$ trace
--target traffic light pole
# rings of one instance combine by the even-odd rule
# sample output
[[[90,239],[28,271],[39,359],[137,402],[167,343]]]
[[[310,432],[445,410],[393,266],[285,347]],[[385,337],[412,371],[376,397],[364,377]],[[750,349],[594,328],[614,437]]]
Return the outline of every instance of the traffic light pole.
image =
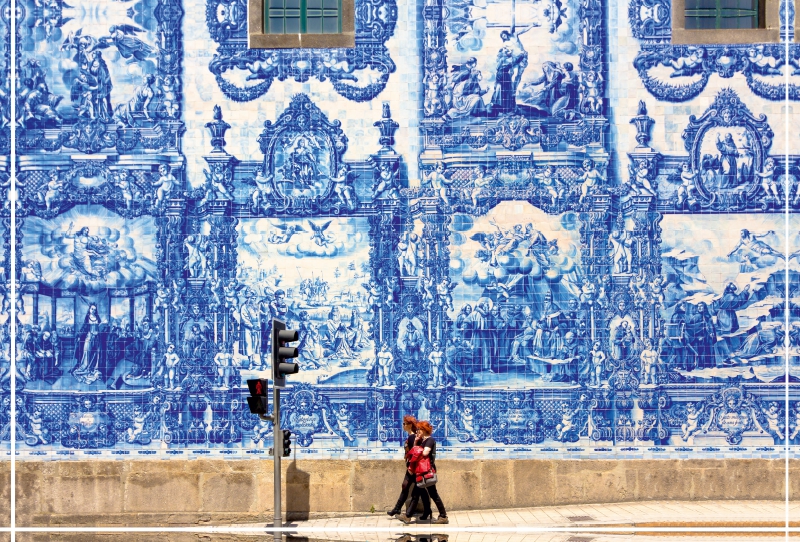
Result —
[[[281,489],[281,458],[283,454],[283,443],[282,434],[280,426],[280,390],[277,386],[273,386],[273,449],[274,471],[274,527],[279,530],[282,526]],[[276,529],[274,536],[274,541],[279,542],[282,540],[282,533]]]
[[[288,342],[294,342],[298,340],[298,330],[287,329],[285,322],[273,317],[272,324],[272,352],[273,394],[273,431],[274,489],[274,526],[276,530],[274,534],[274,540],[278,542],[282,541],[282,534],[278,529],[282,528],[281,493],[281,458],[283,454],[283,435],[280,425],[280,389],[286,385],[286,374],[296,374],[299,370],[299,364],[283,361],[298,357],[298,348],[285,346]]]

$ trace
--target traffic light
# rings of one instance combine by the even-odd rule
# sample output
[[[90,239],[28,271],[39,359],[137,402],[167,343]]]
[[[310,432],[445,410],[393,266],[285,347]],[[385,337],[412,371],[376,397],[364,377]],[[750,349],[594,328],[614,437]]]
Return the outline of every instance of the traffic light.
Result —
[[[292,432],[289,430],[283,430],[283,457],[290,457],[291,453],[291,438]]]
[[[298,357],[299,353],[297,348],[284,346],[288,342],[293,342],[298,340],[298,334],[297,330],[289,330],[283,321],[277,319],[273,319],[272,334],[272,368],[274,385],[279,388],[285,387],[285,376],[288,374],[296,374],[299,370],[299,365],[296,363],[286,363],[282,360]]]
[[[266,415],[268,411],[268,401],[267,396],[268,384],[268,380],[264,379],[253,379],[246,381],[251,395],[251,397],[247,397],[248,405],[251,413],[254,414]]]

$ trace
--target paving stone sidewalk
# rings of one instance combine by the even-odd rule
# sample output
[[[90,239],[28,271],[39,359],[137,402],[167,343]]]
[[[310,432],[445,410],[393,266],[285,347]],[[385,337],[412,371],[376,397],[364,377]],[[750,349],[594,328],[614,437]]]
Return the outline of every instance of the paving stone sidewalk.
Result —
[[[435,528],[494,527],[504,528],[519,527],[583,527],[624,525],[629,526],[667,526],[718,527],[728,525],[742,526],[748,524],[755,526],[771,525],[782,526],[786,516],[785,502],[779,501],[643,501],[639,502],[607,504],[588,504],[518,509],[507,509],[464,511],[450,511],[448,525],[436,525]],[[289,522],[298,529],[321,528],[340,530],[355,528],[362,529],[372,527],[402,527],[402,522],[383,513],[366,515],[316,519]],[[790,521],[800,521],[800,503],[789,503]],[[410,526],[417,527],[427,526],[431,522],[422,522],[416,517]]]
[[[449,525],[437,525],[415,520],[407,526],[383,513],[345,517],[314,519],[288,522],[295,531],[290,540],[333,541],[409,542],[426,540],[437,542],[594,542],[651,539],[658,535],[658,541],[708,539],[732,541],[786,539],[786,534],[769,531],[785,526],[786,510],[785,503],[780,501],[703,501],[687,502],[665,501],[647,501],[630,503],[577,505],[533,508],[449,512]],[[792,535],[800,537],[800,503],[789,506],[790,520],[794,528]],[[648,529],[677,528],[679,533],[643,532]],[[561,528],[570,530],[559,532],[531,532],[538,528]],[[719,532],[720,528],[737,528],[737,532]],[[758,532],[741,532],[754,529]]]

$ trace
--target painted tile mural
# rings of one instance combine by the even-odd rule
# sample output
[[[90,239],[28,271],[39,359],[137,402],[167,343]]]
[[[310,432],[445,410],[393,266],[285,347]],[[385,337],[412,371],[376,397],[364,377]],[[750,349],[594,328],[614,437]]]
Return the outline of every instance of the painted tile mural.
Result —
[[[2,366],[0,373],[4,384],[0,386],[0,441],[0,447],[5,451],[9,450],[10,438],[10,410],[11,402],[10,387],[7,383],[11,366],[10,327],[13,300],[11,299],[10,286],[12,274],[10,267],[10,235],[12,224],[10,214],[11,207],[9,197],[11,185],[11,174],[12,170],[10,157],[11,145],[11,102],[12,88],[10,75],[12,55],[10,21],[6,15],[0,18],[0,30],[2,53],[0,57],[0,73],[2,73],[2,91],[0,95],[0,189],[5,203],[0,208],[0,237],[2,244],[0,251],[0,273],[4,299],[0,303],[0,355]],[[3,14],[10,13],[10,3],[3,0],[0,4]]]
[[[265,456],[271,444],[271,426],[248,413],[244,380],[269,375],[270,321],[278,316],[300,331],[300,371],[283,394],[282,426],[294,432],[298,457],[395,457],[404,413],[432,421],[444,457],[498,457],[776,457],[785,443],[800,444],[800,319],[800,224],[784,210],[800,208],[799,154],[785,147],[786,97],[798,101],[800,51],[794,43],[751,46],[674,46],[669,43],[669,3],[659,0],[419,0],[418,5],[392,0],[356,0],[356,48],[345,50],[247,50],[245,1],[207,0],[204,12],[175,0],[23,0],[18,5],[16,51],[4,40],[3,70],[16,65],[17,83],[2,92],[0,183],[7,201],[0,211],[3,274],[0,439],[7,448],[15,422],[20,458]],[[11,220],[10,100],[15,100],[16,216]],[[793,34],[794,8],[783,6],[784,37]],[[11,351],[10,323],[16,328],[16,352]]]

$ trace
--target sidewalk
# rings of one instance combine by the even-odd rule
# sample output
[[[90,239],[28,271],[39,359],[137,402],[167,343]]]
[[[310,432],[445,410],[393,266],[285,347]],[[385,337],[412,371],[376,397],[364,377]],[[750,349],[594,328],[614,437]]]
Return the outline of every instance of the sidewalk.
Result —
[[[335,541],[406,542],[428,540],[432,542],[576,542],[596,542],[651,539],[657,535],[659,541],[707,539],[738,541],[751,540],[779,540],[787,538],[784,532],[774,532],[784,528],[786,515],[785,503],[778,501],[703,501],[687,502],[665,501],[647,501],[632,503],[576,505],[534,508],[449,512],[449,525],[435,525],[415,519],[408,526],[382,512],[357,516],[290,521],[287,526],[295,531],[288,540]],[[793,538],[800,537],[800,502],[789,507]],[[549,528],[557,528],[558,532],[542,532]]]

